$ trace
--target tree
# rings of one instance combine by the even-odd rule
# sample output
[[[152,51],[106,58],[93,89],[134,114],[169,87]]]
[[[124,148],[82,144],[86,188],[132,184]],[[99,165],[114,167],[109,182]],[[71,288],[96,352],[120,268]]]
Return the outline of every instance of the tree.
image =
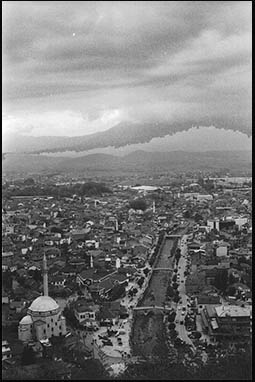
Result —
[[[189,219],[191,216],[191,212],[189,210],[185,210],[183,214],[183,216],[185,219]]]
[[[79,189],[77,189],[77,195],[82,196],[84,195],[89,196],[97,195],[99,196],[103,194],[104,193],[111,193],[112,191],[102,183],[89,182],[81,185],[80,185]],[[74,187],[73,192],[75,192],[76,190]]]
[[[177,265],[181,256],[181,252],[179,248],[176,250],[175,258],[176,260]]]
[[[121,284],[118,284],[114,286],[110,293],[110,298],[113,302],[114,301],[119,298],[123,297],[125,294],[125,285]]]
[[[138,291],[137,288],[133,288],[133,294],[136,295]]]
[[[228,291],[228,295],[230,296],[234,296],[236,293],[236,288],[233,286],[229,286]]]
[[[12,287],[12,275],[10,270],[8,270],[2,273],[2,285],[4,289],[10,290]]]
[[[174,297],[174,290],[172,286],[170,284],[167,289],[167,295],[170,297]]]
[[[35,363],[35,354],[32,348],[28,346],[27,346],[23,349],[22,358],[21,356],[21,361],[22,365],[29,365]]]
[[[63,311],[63,314],[66,318],[70,325],[74,327],[75,328],[79,328],[79,326],[80,326],[78,321],[74,314],[73,310],[67,307],[65,307]]]
[[[34,179],[32,178],[28,178],[24,180],[24,185],[34,185],[35,183]]]
[[[175,329],[176,326],[174,322],[171,322],[171,324],[170,322],[168,326],[169,330],[171,330]]]
[[[173,328],[170,332],[171,339],[172,338],[176,338],[178,336],[178,332],[174,329]]]
[[[42,272],[40,270],[36,269],[35,268],[33,275],[34,280],[37,282],[41,282],[42,280]]]
[[[225,292],[227,286],[228,280],[228,271],[225,269],[219,269],[216,274],[214,283],[215,287],[221,291],[221,292]]]
[[[193,381],[202,380],[211,380],[213,375],[213,380],[252,380],[252,362],[251,351],[245,351],[245,353],[235,355],[235,357],[220,358],[219,363],[217,363],[202,365],[196,370],[192,369],[183,365],[180,367],[179,362],[175,365],[160,359],[155,362],[151,362],[147,361],[140,364],[133,364],[128,366],[125,372],[123,380],[195,380]],[[176,345],[180,342],[176,340]]]
[[[197,223],[202,220],[203,220],[203,216],[201,214],[197,213],[196,213],[194,217],[195,222]]]
[[[176,312],[171,312],[173,313],[169,314],[168,319],[169,322],[174,322],[176,316]]]
[[[138,286],[141,288],[143,284],[145,279],[143,278],[145,277],[141,277],[137,282]]]
[[[143,199],[136,199],[132,201],[129,204],[129,208],[131,208],[135,210],[140,210],[145,211],[147,208],[147,204],[145,200]]]
[[[173,289],[175,289],[175,291],[178,287],[178,285],[175,281],[175,283],[173,283]]]
[[[194,337],[198,339],[201,338],[202,334],[200,332],[196,331],[195,333],[194,331]]]
[[[237,283],[237,278],[232,275],[234,274],[230,273],[228,282],[229,282],[230,285],[235,283],[236,281]]]

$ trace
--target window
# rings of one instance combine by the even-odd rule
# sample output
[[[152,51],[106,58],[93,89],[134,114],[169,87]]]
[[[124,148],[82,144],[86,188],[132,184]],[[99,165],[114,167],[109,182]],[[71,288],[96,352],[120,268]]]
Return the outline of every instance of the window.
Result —
[[[51,330],[53,331],[54,329],[52,326]]]
[[[45,335],[46,333],[46,329],[45,328],[43,332],[44,332]]]
[[[62,329],[60,324],[59,327],[60,331]]]
[[[47,325],[48,329],[50,326],[48,323]]]

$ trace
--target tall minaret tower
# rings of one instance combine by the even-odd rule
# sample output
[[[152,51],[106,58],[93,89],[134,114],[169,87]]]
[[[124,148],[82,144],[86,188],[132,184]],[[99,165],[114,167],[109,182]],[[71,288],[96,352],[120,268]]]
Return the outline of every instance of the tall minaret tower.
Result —
[[[44,252],[43,263],[43,288],[44,296],[48,296],[48,275],[47,262],[45,253]]]

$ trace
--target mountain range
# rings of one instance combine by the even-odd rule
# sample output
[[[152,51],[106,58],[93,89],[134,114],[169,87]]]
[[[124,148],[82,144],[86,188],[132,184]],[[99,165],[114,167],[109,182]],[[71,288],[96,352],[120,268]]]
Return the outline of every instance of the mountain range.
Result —
[[[251,172],[252,160],[252,151],[220,151],[198,152],[186,152],[182,151],[170,152],[147,152],[140,150],[121,157],[107,154],[92,154],[81,157],[72,158],[60,157],[54,157],[43,155],[11,153],[6,153],[2,157],[2,169],[4,173],[25,173],[29,174],[48,173],[56,172],[61,173],[81,173],[87,170],[94,172],[99,171],[106,172],[110,171],[131,172],[142,171],[146,172],[169,171],[178,171],[211,170],[229,169],[230,171],[241,172]]]
[[[118,148],[134,144],[142,144],[150,141],[154,138],[158,138],[168,136],[173,136],[181,131],[189,130],[190,126],[185,128],[184,123],[176,124],[172,126],[167,123],[163,124],[151,123],[140,123],[122,122],[107,130],[87,135],[70,137],[64,136],[42,136],[38,137],[19,135],[9,135],[4,137],[3,142],[3,151],[8,152],[44,153],[46,152],[51,153],[72,151],[77,152],[81,152],[100,148],[113,147]],[[197,126],[212,126],[209,124],[204,124],[202,120]],[[221,129],[215,129],[219,131]]]

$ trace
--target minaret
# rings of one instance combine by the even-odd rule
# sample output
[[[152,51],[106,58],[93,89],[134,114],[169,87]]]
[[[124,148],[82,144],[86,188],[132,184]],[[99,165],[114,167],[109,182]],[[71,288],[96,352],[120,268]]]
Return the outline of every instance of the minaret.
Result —
[[[45,253],[44,252],[43,263],[43,288],[44,296],[48,296],[48,275],[47,262]]]
[[[155,213],[155,201],[153,201],[153,213]]]

